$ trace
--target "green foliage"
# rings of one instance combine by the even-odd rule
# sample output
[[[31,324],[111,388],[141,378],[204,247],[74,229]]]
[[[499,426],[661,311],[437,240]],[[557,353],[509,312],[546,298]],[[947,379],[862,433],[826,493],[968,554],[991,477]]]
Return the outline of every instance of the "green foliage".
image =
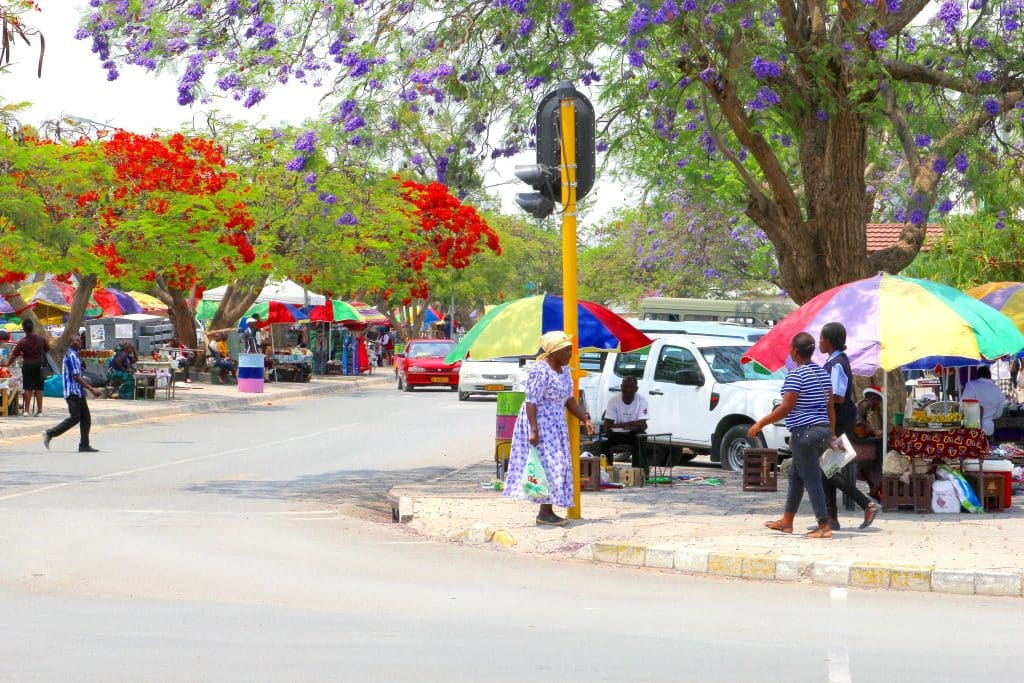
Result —
[[[922,278],[944,283],[961,290],[989,282],[1024,281],[1024,224],[1019,220],[1001,218],[993,212],[972,216],[954,216],[943,221],[944,235],[928,252],[922,252],[904,273],[908,276]],[[1003,224],[1003,228],[996,228],[996,224]]]

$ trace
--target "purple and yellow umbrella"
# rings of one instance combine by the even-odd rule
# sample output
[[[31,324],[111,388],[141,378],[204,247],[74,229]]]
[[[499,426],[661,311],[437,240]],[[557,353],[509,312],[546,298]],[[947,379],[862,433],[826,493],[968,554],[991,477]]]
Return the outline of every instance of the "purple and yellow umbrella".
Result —
[[[563,299],[559,296],[546,294],[511,301],[494,307],[478,322],[468,332],[445,359],[449,363],[464,359],[468,354],[479,360],[501,356],[531,356],[538,353],[540,336],[545,333],[563,329]],[[653,341],[619,316],[599,304],[580,300],[578,306],[579,349],[583,350],[630,351],[651,345]]]
[[[966,293],[971,296],[999,311],[1012,320],[1019,330],[1024,331],[1024,282],[996,282],[977,286],[967,290]]]
[[[96,288],[92,294],[93,299],[102,310],[102,315],[111,317],[129,314],[139,314],[144,312],[143,307],[133,298],[128,294],[112,288]]]
[[[925,280],[883,274],[848,283],[819,294],[784,319],[745,353],[744,362],[752,361],[773,372],[787,364],[791,339],[799,332],[808,332],[817,340],[821,329],[827,322],[841,322],[847,330],[847,352],[854,374],[870,377],[878,369],[891,370],[925,357],[941,356],[980,360],[991,360],[1020,351],[1024,346],[1024,336],[1009,318],[988,305],[951,287]],[[814,360],[820,363],[825,360],[819,353]]]

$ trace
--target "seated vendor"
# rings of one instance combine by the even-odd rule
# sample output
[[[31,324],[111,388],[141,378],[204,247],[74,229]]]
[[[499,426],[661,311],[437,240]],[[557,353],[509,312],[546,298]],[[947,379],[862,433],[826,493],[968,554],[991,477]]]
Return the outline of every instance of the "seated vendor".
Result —
[[[134,370],[133,366],[137,359],[137,353],[131,343],[127,342],[119,346],[110,362],[108,372],[109,385],[112,391],[117,390],[116,398],[130,400],[134,398]]]
[[[871,386],[864,389],[863,398],[857,405],[857,419],[854,429],[853,445],[858,454],[856,460],[858,478],[863,480],[868,484],[870,497],[880,500],[883,483],[883,477],[881,467],[881,439],[883,427],[882,418],[883,393],[880,387]]]
[[[637,450],[637,435],[646,432],[648,415],[648,405],[645,398],[637,394],[638,384],[636,377],[629,376],[622,380],[620,393],[610,399],[605,411],[604,424],[607,430],[606,455],[611,459],[615,445],[627,445],[631,448],[633,466],[639,466],[639,454]]]
[[[228,376],[237,382],[237,374],[235,362],[230,357],[226,338],[223,333],[218,333],[210,339],[208,347],[213,368],[217,371],[217,376],[221,384],[226,383]],[[211,373],[211,381],[213,377],[213,373]]]
[[[1002,415],[1007,401],[1005,396],[1000,388],[991,378],[991,372],[988,367],[982,366],[977,369],[977,378],[967,383],[963,388],[961,395],[962,399],[972,399],[977,400],[981,408],[981,426],[986,435],[992,436],[994,431],[994,420]]]
[[[882,433],[882,418],[881,411],[883,398],[881,388],[876,386],[871,386],[863,390],[864,398],[856,405],[857,419],[854,431],[856,438],[863,438],[880,437]]]

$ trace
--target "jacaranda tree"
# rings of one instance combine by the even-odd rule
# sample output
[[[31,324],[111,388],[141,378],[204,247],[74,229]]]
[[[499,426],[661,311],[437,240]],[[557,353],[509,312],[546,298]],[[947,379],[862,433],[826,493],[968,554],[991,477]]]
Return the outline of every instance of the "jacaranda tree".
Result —
[[[1024,0],[866,0],[758,0],[550,1],[532,0],[378,0],[269,2],[265,0],[92,0],[78,37],[88,39],[112,79],[120,66],[178,70],[178,101],[184,106],[222,93],[253,107],[278,83],[301,81],[329,89],[330,117],[352,146],[392,155],[389,140],[411,126],[429,132],[433,147],[402,161],[414,165],[430,164],[440,182],[464,160],[514,154],[530,144],[530,117],[540,94],[556,81],[567,79],[593,91],[599,103],[600,144],[623,169],[642,181],[725,196],[769,237],[778,255],[780,282],[798,302],[828,287],[882,269],[897,273],[916,257],[932,210],[952,208],[956,197],[984,182],[1003,152],[1015,153],[1024,74]],[[897,244],[867,257],[863,225],[871,219],[894,217],[905,225]]]

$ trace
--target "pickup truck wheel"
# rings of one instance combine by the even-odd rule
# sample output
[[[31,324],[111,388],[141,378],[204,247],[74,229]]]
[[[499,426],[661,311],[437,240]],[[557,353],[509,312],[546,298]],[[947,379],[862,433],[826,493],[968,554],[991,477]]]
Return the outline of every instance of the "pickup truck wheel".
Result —
[[[760,435],[752,439],[747,436],[749,424],[739,424],[729,429],[723,436],[720,448],[720,465],[722,469],[728,469],[734,471],[743,471],[743,449],[748,448],[764,448],[765,444],[763,439]]]
[[[466,401],[470,398],[470,393],[468,392],[461,392],[461,390],[458,394],[458,400],[461,401]]]

